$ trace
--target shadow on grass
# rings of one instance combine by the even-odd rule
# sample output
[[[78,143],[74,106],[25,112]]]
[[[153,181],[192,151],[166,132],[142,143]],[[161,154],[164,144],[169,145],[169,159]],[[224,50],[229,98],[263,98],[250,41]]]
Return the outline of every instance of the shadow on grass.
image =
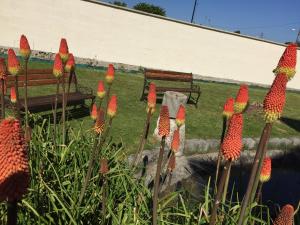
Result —
[[[300,132],[300,120],[293,119],[288,117],[283,117],[280,119],[281,121],[282,122],[291,128],[299,132]]]

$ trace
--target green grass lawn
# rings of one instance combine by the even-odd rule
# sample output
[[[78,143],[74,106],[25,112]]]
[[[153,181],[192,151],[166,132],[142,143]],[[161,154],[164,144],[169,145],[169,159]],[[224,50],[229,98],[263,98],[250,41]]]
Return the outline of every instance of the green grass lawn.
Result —
[[[140,73],[129,73],[116,71],[115,80],[112,87],[112,94],[118,95],[118,113],[113,122],[112,134],[114,142],[124,142],[127,152],[133,152],[137,147],[146,116],[146,103],[139,100],[141,95],[143,84],[143,75]],[[199,101],[198,108],[196,108],[192,105],[188,105],[187,109],[186,124],[186,136],[188,139],[195,138],[219,138],[222,124],[221,114],[223,105],[227,97],[235,97],[239,86],[231,84],[224,84],[198,81],[199,85],[201,86],[202,94]],[[92,88],[96,91],[98,81],[104,78],[105,70],[101,69],[82,67],[77,67],[76,71],[79,84],[85,86]],[[244,131],[244,137],[259,137],[264,123],[261,114],[257,113],[245,114]],[[283,116],[300,121],[300,93],[292,92],[288,92],[286,105]],[[276,122],[272,132],[272,137],[278,137],[299,136],[300,133],[281,122]],[[266,89],[255,87],[250,87],[249,92],[250,102],[262,102],[267,91]],[[91,117],[87,116],[77,120],[69,120],[70,126],[79,126],[82,124],[85,129],[90,129],[92,125]],[[50,88],[39,87],[29,89],[30,95],[45,94],[48,92],[54,93],[54,87]],[[52,67],[52,63],[48,62],[39,62],[35,61],[30,63],[30,68],[43,68]],[[155,123],[159,113],[159,104],[152,120],[150,133],[153,133]],[[146,149],[157,144],[150,134],[150,136]]]

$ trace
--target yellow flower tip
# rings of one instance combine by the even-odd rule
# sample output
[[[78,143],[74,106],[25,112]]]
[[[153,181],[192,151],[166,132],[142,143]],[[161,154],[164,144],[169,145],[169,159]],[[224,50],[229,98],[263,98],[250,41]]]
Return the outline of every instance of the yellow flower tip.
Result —
[[[266,123],[272,123],[276,121],[281,117],[281,113],[279,112],[265,111],[264,119]]]
[[[105,96],[106,92],[105,91],[103,92],[97,92],[97,96],[101,99],[103,99]]]
[[[289,80],[291,80],[294,76],[296,74],[296,70],[293,68],[283,67],[279,67],[275,69],[274,68],[273,73],[275,73],[277,76],[277,74],[284,73],[288,79]]]
[[[114,79],[114,77],[112,76],[107,75],[105,78],[105,79],[108,84],[112,84]]]
[[[241,113],[246,109],[247,103],[245,103],[235,102],[234,107],[234,111],[237,113]]]
[[[234,112],[228,111],[223,111],[223,115],[222,113],[223,117],[224,117],[228,120],[229,119],[232,117],[233,113]]]
[[[151,107],[147,106],[146,110],[148,114],[150,109],[152,111],[150,112],[152,116],[155,111],[155,107]]]

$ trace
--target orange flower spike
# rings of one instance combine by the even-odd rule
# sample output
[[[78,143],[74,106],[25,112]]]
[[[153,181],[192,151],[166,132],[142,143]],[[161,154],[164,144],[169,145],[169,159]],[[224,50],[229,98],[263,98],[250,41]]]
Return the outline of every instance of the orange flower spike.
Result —
[[[109,102],[108,106],[107,113],[111,118],[115,117],[115,116],[117,112],[117,97],[116,95],[112,95],[112,96]]]
[[[0,79],[1,79],[5,80],[7,77],[6,67],[5,60],[4,58],[0,58]]]
[[[162,105],[161,108],[159,121],[158,128],[158,132],[160,136],[168,136],[170,132],[170,124],[169,113],[168,106],[164,105]]]
[[[60,42],[59,53],[59,54],[61,58],[63,63],[66,63],[68,59],[69,55],[69,51],[67,42],[65,38],[62,38]]]
[[[226,160],[236,160],[240,155],[242,148],[243,144],[242,143],[242,137],[243,121],[243,117],[241,113],[239,114],[234,114],[231,118],[229,122],[228,130],[226,134],[223,142],[221,147],[223,155]]]
[[[178,152],[180,144],[180,134],[179,129],[176,129],[173,134],[173,136],[171,144],[171,149],[174,153]]]
[[[70,72],[75,69],[75,61],[74,57],[72,53],[69,53],[68,59],[66,64],[65,66],[65,70],[66,72]]]
[[[263,107],[265,113],[264,118],[267,123],[271,123],[276,121],[276,120],[280,118],[284,108],[285,102],[286,91],[286,87],[288,80],[285,74],[281,73],[276,76],[272,85],[264,100]]]
[[[147,111],[148,113],[150,109],[151,110],[151,114],[153,114],[155,110],[156,102],[156,87],[154,83],[150,83],[149,86],[149,90],[147,98],[148,102],[147,107]]]
[[[21,200],[22,196],[27,192],[28,185],[29,187],[30,178],[27,149],[20,122],[12,117],[3,120],[0,124],[0,201],[16,201]]]
[[[109,64],[108,68],[107,69],[106,78],[105,76],[106,81],[108,84],[112,84],[113,80],[114,80],[114,76],[115,70],[113,64]]]
[[[246,85],[241,85],[236,97],[234,107],[234,111],[235,109],[236,113],[240,113],[244,111],[248,103],[249,98],[248,95],[248,86]]]
[[[94,129],[97,134],[102,134],[104,130],[105,122],[105,115],[104,111],[100,108],[97,113],[97,116],[95,125]]]
[[[97,94],[100,99],[103,99],[106,93],[103,81],[99,81],[98,83],[98,87]]]
[[[63,66],[61,58],[59,54],[56,54],[55,56],[53,68],[53,74],[56,78],[60,78],[63,74]]]
[[[91,114],[91,118],[94,120],[98,119],[97,118],[97,108],[96,104],[93,104]]]
[[[175,170],[176,164],[176,156],[173,154],[172,154],[169,160],[168,164],[168,168],[169,172],[173,172]]]
[[[15,87],[11,87],[10,90],[10,100],[12,103],[16,103],[17,102],[16,93]]]
[[[294,209],[292,205],[288,204],[281,209],[281,210],[279,214],[275,220],[273,225],[293,225],[294,215]]]
[[[234,98],[228,98],[225,103],[223,109],[223,113],[222,113],[224,117],[227,117],[225,118],[230,119],[234,113],[234,100],[235,102]]]
[[[19,74],[20,70],[20,64],[18,59],[13,49],[8,49],[8,58],[7,62],[8,70],[11,75],[17,76]]]
[[[21,56],[27,60],[30,56],[31,55],[31,51],[30,46],[27,39],[25,35],[22,34],[20,40],[20,52]]]
[[[273,71],[276,75],[279,74],[284,73],[287,77],[288,80],[292,79],[294,76],[296,72],[295,67],[296,67],[297,55],[297,45],[295,44],[289,44],[286,48],[282,56],[281,57],[277,66]]]
[[[176,119],[176,123],[178,127],[182,126],[185,122],[185,107],[182,105],[180,105],[177,113]]]
[[[265,182],[269,181],[271,177],[271,159],[270,157],[266,157],[263,162],[262,169],[260,175],[260,182],[264,183]]]
[[[100,166],[99,173],[103,175],[106,175],[109,171],[108,162],[106,158],[104,158],[100,160]]]

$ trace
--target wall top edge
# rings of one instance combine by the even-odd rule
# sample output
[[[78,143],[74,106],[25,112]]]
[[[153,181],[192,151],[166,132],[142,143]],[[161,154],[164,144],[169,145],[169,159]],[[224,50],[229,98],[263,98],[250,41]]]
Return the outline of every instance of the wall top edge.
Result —
[[[123,7],[108,3],[99,1],[100,0],[82,0],[80,1],[101,5],[107,7],[115,8],[116,9],[126,11],[133,13],[151,17],[168,21],[183,24],[185,25],[199,28],[213,31],[231,35],[240,37],[250,39],[257,41],[263,42],[280,46],[287,46],[286,44],[273,41],[269,40],[262,39],[255,37],[236,33],[220,29],[218,29],[201,25],[195,24],[180,20],[174,19],[168,17],[164,17],[159,15],[152,14],[145,12],[125,7]]]

